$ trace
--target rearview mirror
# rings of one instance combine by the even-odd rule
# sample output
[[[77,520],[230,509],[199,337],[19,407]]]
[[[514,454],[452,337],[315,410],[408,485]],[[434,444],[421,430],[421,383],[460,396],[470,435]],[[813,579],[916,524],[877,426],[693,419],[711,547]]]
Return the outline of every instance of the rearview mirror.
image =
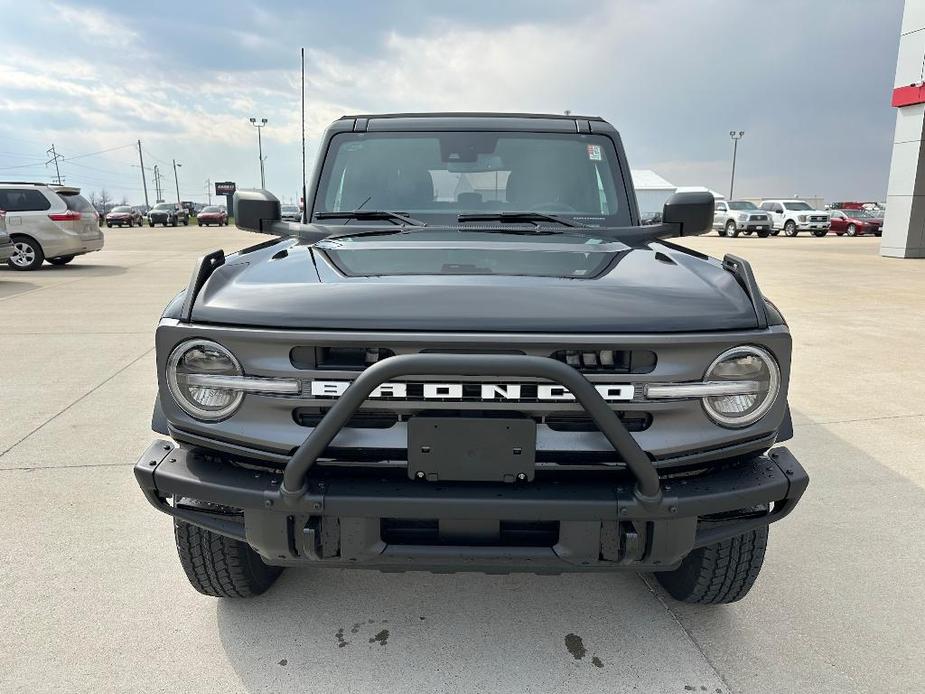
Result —
[[[675,193],[664,203],[662,219],[663,223],[680,225],[680,236],[690,236],[703,234],[712,230],[715,202],[714,196],[709,191],[692,191]]]
[[[276,233],[271,228],[274,223],[281,221],[281,210],[280,201],[269,191],[257,189],[237,190],[233,198],[233,206],[234,220],[237,227],[248,231],[260,233]]]

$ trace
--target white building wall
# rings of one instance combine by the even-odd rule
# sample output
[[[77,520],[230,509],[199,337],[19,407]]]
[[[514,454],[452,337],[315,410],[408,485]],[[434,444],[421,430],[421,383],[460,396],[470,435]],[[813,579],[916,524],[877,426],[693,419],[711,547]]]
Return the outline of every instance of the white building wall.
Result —
[[[881,248],[881,256],[911,258],[925,258],[925,149],[922,144],[925,139],[925,103],[897,108],[893,149]],[[902,25],[894,87],[923,83],[923,58],[925,54],[925,0],[906,0]]]

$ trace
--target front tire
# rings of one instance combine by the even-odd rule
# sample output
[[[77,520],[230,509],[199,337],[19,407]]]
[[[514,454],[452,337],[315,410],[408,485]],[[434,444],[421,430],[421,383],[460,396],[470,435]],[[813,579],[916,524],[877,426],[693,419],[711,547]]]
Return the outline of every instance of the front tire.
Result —
[[[763,230],[765,231],[758,231],[756,235],[760,238],[767,238],[770,236],[771,232],[767,230]]]
[[[244,542],[219,535],[179,520],[174,520],[175,537],[176,545],[181,564],[191,585],[202,594],[217,597],[236,598],[251,597],[262,594],[273,584],[282,571],[280,567],[267,566],[252,548]]]
[[[820,238],[824,237],[827,235],[828,231],[823,229],[824,230],[815,230],[812,232],[815,237]]]
[[[768,537],[768,527],[764,526],[756,530],[695,550],[684,559],[679,567],[672,571],[655,573],[656,579],[673,598],[684,602],[698,604],[726,604],[740,600],[748,593],[757,578],[763,563]]]
[[[725,228],[725,235],[731,237],[737,237],[739,233],[734,221],[731,220],[726,223]]]
[[[795,237],[798,233],[795,222],[792,220],[788,220],[785,224],[783,228],[784,234],[789,237]]]
[[[853,237],[857,236],[857,228],[855,224],[849,224],[847,228],[846,232],[849,237]]]
[[[48,261],[51,265],[58,266],[63,266],[71,262],[76,256],[74,255],[68,255],[66,256],[61,256],[53,258],[49,258]]]
[[[18,271],[32,271],[40,268],[45,258],[42,248],[35,240],[28,236],[12,235],[12,240],[15,250],[7,262],[9,266]]]

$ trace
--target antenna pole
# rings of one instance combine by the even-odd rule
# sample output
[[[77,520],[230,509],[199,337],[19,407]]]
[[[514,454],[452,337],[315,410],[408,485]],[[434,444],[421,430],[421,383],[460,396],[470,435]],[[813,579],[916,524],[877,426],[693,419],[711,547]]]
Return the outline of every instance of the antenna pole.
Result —
[[[307,223],[306,175],[306,148],[305,125],[305,50],[303,46],[301,49],[301,106],[302,162],[302,223]]]

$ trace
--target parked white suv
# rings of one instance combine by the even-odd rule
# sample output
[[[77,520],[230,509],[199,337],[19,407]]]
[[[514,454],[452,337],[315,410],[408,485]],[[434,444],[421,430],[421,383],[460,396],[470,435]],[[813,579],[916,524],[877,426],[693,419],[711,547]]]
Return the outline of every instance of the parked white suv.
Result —
[[[105,242],[99,226],[99,217],[91,204],[80,194],[80,188],[36,183],[0,183],[0,216],[3,220],[2,226],[13,241],[13,252],[7,262],[13,269],[25,271],[39,269],[45,260],[54,265],[65,265],[78,255],[100,250]]]
[[[749,235],[755,231],[759,237],[765,238],[771,234],[771,221],[768,213],[758,208],[754,203],[747,201],[737,201],[715,200],[713,227],[722,236],[738,236],[740,232]]]
[[[771,217],[774,231],[772,232],[775,236],[783,229],[785,236],[795,236],[801,231],[811,231],[814,236],[821,237],[826,235],[830,227],[830,217],[828,212],[815,209],[804,200],[773,199],[761,201],[760,209],[767,211]]]

